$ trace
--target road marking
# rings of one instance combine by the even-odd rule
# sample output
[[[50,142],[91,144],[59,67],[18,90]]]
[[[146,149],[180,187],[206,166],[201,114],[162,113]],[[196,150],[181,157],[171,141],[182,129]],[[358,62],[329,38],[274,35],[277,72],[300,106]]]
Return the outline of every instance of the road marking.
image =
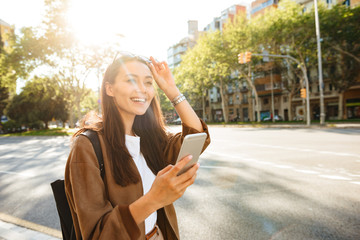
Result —
[[[266,165],[278,168],[287,169],[293,170],[293,171],[306,174],[315,174],[319,177],[328,179],[337,180],[341,180],[350,181],[353,179],[351,178],[334,175],[321,175],[321,172],[309,170],[296,169],[292,166],[276,164],[271,162],[266,161],[262,161],[255,159],[246,157],[242,157],[238,155],[233,155],[215,152],[213,151],[206,151],[207,154],[214,155],[215,155],[228,158],[237,159],[241,161],[244,161],[259,164]],[[234,169],[233,167],[219,166],[201,166],[203,165],[199,166],[204,168],[223,169]],[[349,176],[355,177],[359,177],[360,175],[346,174]],[[356,184],[360,184],[360,182],[352,182],[350,183]],[[205,156],[204,155],[201,157],[206,158],[206,153]],[[309,149],[303,149],[307,151]]]
[[[346,181],[352,180],[351,178],[341,177],[343,176],[329,175],[319,175],[319,177],[330,179],[339,180],[348,180]]]
[[[278,168],[285,169],[293,169],[293,167],[285,165],[276,165],[276,164],[273,166]]]
[[[310,170],[303,170],[295,169],[296,173],[297,172],[308,174],[319,174],[319,172]]]
[[[343,156],[360,158],[360,155],[358,154],[349,153],[343,152],[336,152],[321,150],[311,149],[307,149],[292,147],[288,147],[276,145],[262,144],[248,143],[238,142],[234,143],[233,141],[225,140],[213,140],[215,141],[222,142],[226,142],[226,144],[236,144],[236,146],[243,145],[254,146],[270,148],[287,150],[305,152],[311,152],[329,155]],[[360,160],[356,160],[359,162],[360,162]]]
[[[33,177],[36,175],[26,173],[22,173],[10,171],[0,171],[0,175],[2,173],[8,174],[19,175],[25,177]]]
[[[204,168],[215,169],[234,169],[234,168],[223,166],[206,166],[200,165],[200,168]]]
[[[344,173],[347,175],[351,177],[360,177],[360,175],[352,174],[348,173]]]

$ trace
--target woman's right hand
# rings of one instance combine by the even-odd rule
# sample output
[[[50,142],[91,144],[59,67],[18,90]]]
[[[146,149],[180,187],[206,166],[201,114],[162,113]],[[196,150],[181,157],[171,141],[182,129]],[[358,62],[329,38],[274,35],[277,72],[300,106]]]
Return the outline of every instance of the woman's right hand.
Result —
[[[172,203],[182,196],[187,188],[194,183],[199,165],[198,163],[193,166],[188,170],[184,173],[178,176],[179,171],[193,158],[190,154],[182,159],[175,165],[169,165],[160,171],[159,171],[149,192],[148,193],[151,198],[156,204],[158,209]]]
[[[179,171],[193,158],[189,155],[181,160],[175,165],[169,165],[160,171],[158,173],[155,179],[149,192],[131,204],[129,206],[129,210],[137,224],[144,221],[149,215],[159,209],[172,203],[183,195],[187,187],[193,184],[195,180],[197,171],[199,167],[199,164],[196,164],[184,173],[178,176]]]

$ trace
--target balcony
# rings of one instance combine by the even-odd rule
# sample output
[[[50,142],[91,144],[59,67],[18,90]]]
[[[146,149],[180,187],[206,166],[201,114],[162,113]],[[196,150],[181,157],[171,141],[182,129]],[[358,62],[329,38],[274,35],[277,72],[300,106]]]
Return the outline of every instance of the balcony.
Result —
[[[240,92],[243,93],[248,92],[248,88],[246,87],[242,87],[241,89],[240,87]]]

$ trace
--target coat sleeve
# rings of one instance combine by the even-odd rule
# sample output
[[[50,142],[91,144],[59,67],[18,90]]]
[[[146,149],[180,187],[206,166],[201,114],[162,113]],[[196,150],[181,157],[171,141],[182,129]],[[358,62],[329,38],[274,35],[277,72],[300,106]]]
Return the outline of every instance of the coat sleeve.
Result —
[[[169,137],[169,141],[165,149],[165,155],[169,164],[175,164],[181,147],[181,145],[185,136],[189,134],[199,133],[201,132],[183,123],[182,126],[182,132],[180,132]],[[200,120],[205,133],[207,134],[207,137],[205,141],[204,146],[201,152],[202,153],[207,147],[210,143],[210,137],[207,125],[206,124],[201,118]]]
[[[82,239],[138,239],[140,235],[140,230],[130,212],[128,205],[120,206],[112,206],[107,197],[104,181],[101,177],[98,162],[94,150],[90,141],[85,136],[79,136],[75,141],[69,156],[65,172],[65,189],[76,229],[81,232]],[[75,234],[79,236],[80,232]]]

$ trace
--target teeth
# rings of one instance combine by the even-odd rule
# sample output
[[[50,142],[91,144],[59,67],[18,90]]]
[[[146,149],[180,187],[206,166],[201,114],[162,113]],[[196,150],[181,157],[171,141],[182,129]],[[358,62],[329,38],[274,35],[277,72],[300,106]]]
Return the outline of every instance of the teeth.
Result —
[[[132,98],[133,101],[138,102],[145,102],[145,99],[139,98]]]

